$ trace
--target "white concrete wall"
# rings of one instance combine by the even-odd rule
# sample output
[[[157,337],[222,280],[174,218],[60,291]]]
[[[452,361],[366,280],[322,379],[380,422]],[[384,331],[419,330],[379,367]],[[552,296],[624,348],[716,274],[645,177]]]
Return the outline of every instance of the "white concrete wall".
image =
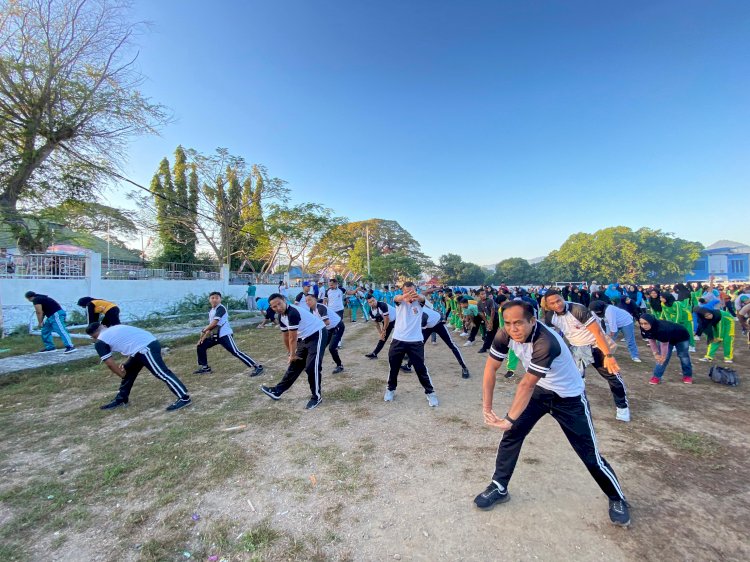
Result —
[[[86,270],[90,275],[84,279],[32,279],[0,278],[0,302],[2,306],[4,328],[7,332],[19,326],[27,325],[33,313],[33,306],[24,297],[25,292],[30,290],[42,294],[46,294],[58,301],[68,313],[75,311],[84,312],[76,303],[81,296],[93,296],[116,302],[121,310],[121,318],[125,321],[144,317],[151,313],[165,311],[189,295],[204,295],[212,291],[219,291],[224,295],[245,299],[247,285],[229,285],[226,266],[222,270],[220,280],[184,280],[150,279],[142,280],[101,280],[101,262],[99,254],[93,254],[86,264]],[[278,285],[257,285],[256,297],[266,297],[275,291]]]

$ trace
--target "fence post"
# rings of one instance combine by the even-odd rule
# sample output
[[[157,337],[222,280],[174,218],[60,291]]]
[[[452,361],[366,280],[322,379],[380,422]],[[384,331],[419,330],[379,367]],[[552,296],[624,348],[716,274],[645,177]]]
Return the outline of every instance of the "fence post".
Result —
[[[92,296],[97,297],[100,293],[100,289],[102,281],[102,271],[101,254],[90,252],[86,258],[86,277],[88,289],[88,296]]]

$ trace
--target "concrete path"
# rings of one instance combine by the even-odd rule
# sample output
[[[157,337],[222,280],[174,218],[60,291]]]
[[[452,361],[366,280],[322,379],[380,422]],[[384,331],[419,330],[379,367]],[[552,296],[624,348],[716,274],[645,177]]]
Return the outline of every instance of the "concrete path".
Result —
[[[76,353],[64,354],[62,347],[54,352],[36,353],[7,357],[0,360],[0,376],[32,369],[66,363],[87,358],[93,358],[97,356],[94,346],[80,347]],[[191,327],[168,332],[154,333],[161,343],[192,335],[198,336],[199,328]],[[232,326],[236,328],[261,323],[262,317],[255,317],[245,320],[232,321]]]

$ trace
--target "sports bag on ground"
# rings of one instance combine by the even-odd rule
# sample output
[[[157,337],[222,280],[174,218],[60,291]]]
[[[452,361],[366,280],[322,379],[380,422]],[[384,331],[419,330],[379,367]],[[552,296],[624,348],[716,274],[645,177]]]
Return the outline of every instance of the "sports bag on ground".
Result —
[[[712,366],[709,371],[708,375],[713,382],[730,386],[737,386],[739,383],[739,378],[735,370],[720,366]]]

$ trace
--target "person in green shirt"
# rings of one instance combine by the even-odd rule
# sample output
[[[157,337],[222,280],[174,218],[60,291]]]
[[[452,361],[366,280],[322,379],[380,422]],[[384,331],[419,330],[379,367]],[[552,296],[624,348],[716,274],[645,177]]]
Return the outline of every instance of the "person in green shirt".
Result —
[[[467,297],[462,297],[459,302],[463,313],[464,323],[464,328],[465,330],[470,328],[470,333],[465,331],[461,333],[462,337],[468,335],[468,340],[464,343],[464,347],[470,346],[474,345],[476,336],[477,336],[482,321],[479,315],[479,311],[476,302],[470,303]]]
[[[248,310],[253,311],[257,310],[257,307],[255,297],[257,288],[251,280],[248,284],[246,301]]]

